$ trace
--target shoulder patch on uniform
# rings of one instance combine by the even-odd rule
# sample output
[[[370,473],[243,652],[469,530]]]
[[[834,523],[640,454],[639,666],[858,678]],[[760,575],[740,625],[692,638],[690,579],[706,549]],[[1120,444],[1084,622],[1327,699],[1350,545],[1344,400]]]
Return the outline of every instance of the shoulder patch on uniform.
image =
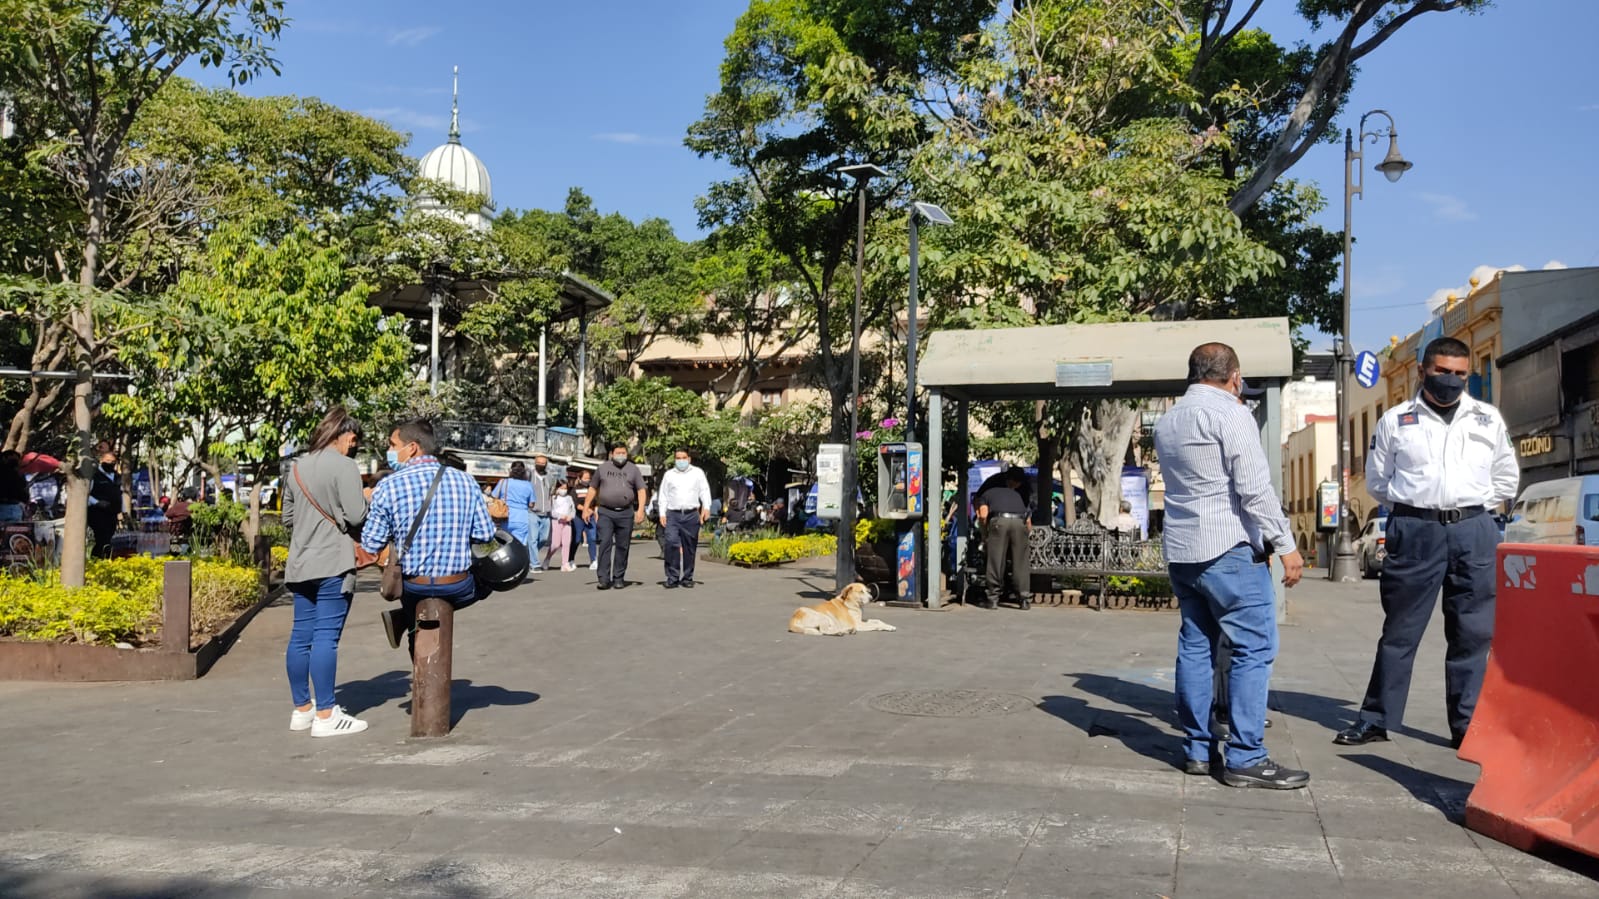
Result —
[[[1403,426],[1417,425],[1419,420],[1416,412],[1412,411],[1403,413],[1398,416],[1398,425]]]

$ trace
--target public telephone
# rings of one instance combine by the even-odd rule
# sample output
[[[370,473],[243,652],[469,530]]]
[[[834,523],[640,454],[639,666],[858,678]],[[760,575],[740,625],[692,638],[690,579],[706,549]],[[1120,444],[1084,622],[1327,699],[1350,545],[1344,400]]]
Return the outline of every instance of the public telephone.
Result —
[[[878,517],[888,519],[918,519],[924,516],[923,475],[924,460],[922,444],[918,443],[891,443],[879,446],[877,471],[878,477]]]
[[[851,464],[847,444],[822,444],[819,448],[816,464],[816,472],[818,491],[815,513],[818,518],[826,520],[836,520],[842,518],[844,507],[844,495],[843,482],[846,464]]]

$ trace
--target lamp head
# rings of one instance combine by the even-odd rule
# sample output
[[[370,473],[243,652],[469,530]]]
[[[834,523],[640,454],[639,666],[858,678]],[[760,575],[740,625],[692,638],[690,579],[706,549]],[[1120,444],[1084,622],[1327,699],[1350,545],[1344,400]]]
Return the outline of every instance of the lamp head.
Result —
[[[849,176],[858,182],[862,182],[877,176],[884,176],[888,174],[885,170],[873,164],[867,163],[841,166],[834,170],[838,173]]]
[[[1402,157],[1397,145],[1397,134],[1390,129],[1389,138],[1389,147],[1384,159],[1374,168],[1381,173],[1391,182],[1397,182],[1405,172],[1414,167],[1412,163]]]
[[[922,202],[913,202],[913,216],[919,217],[928,223],[942,225],[951,225],[955,222],[942,208],[934,204]]]

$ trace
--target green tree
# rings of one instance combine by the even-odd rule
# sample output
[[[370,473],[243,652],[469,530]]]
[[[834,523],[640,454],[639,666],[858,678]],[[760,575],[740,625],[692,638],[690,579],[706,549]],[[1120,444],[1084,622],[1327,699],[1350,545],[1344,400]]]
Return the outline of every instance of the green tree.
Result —
[[[81,219],[70,244],[56,248],[55,279],[74,280],[85,291],[65,323],[74,345],[73,427],[81,436],[81,455],[68,483],[67,520],[63,536],[62,579],[69,586],[83,585],[88,490],[93,464],[93,366],[97,348],[92,291],[101,286],[111,198],[119,179],[139,169],[127,152],[128,136],[142,107],[191,58],[209,67],[226,68],[235,84],[276,66],[267,43],[278,35],[283,24],[280,0],[0,0],[0,20],[8,24],[0,34],[0,82],[15,92],[25,122],[39,133],[56,132],[44,154],[75,199]]]

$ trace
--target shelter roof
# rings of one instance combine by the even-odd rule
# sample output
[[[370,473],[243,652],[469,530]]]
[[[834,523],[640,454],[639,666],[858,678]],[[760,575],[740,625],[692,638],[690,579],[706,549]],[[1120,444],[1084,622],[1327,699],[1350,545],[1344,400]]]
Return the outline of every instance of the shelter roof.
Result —
[[[1186,389],[1188,355],[1197,345],[1214,341],[1228,344],[1238,353],[1244,377],[1260,381],[1292,377],[1293,371],[1291,332],[1287,318],[1267,318],[1165,322],[1146,322],[1045,326],[1000,329],[937,331],[928,337],[926,350],[917,366],[918,380],[924,387],[940,389],[953,398],[983,400],[1058,398],[1067,391],[1082,397],[1136,397],[1181,395]]]

